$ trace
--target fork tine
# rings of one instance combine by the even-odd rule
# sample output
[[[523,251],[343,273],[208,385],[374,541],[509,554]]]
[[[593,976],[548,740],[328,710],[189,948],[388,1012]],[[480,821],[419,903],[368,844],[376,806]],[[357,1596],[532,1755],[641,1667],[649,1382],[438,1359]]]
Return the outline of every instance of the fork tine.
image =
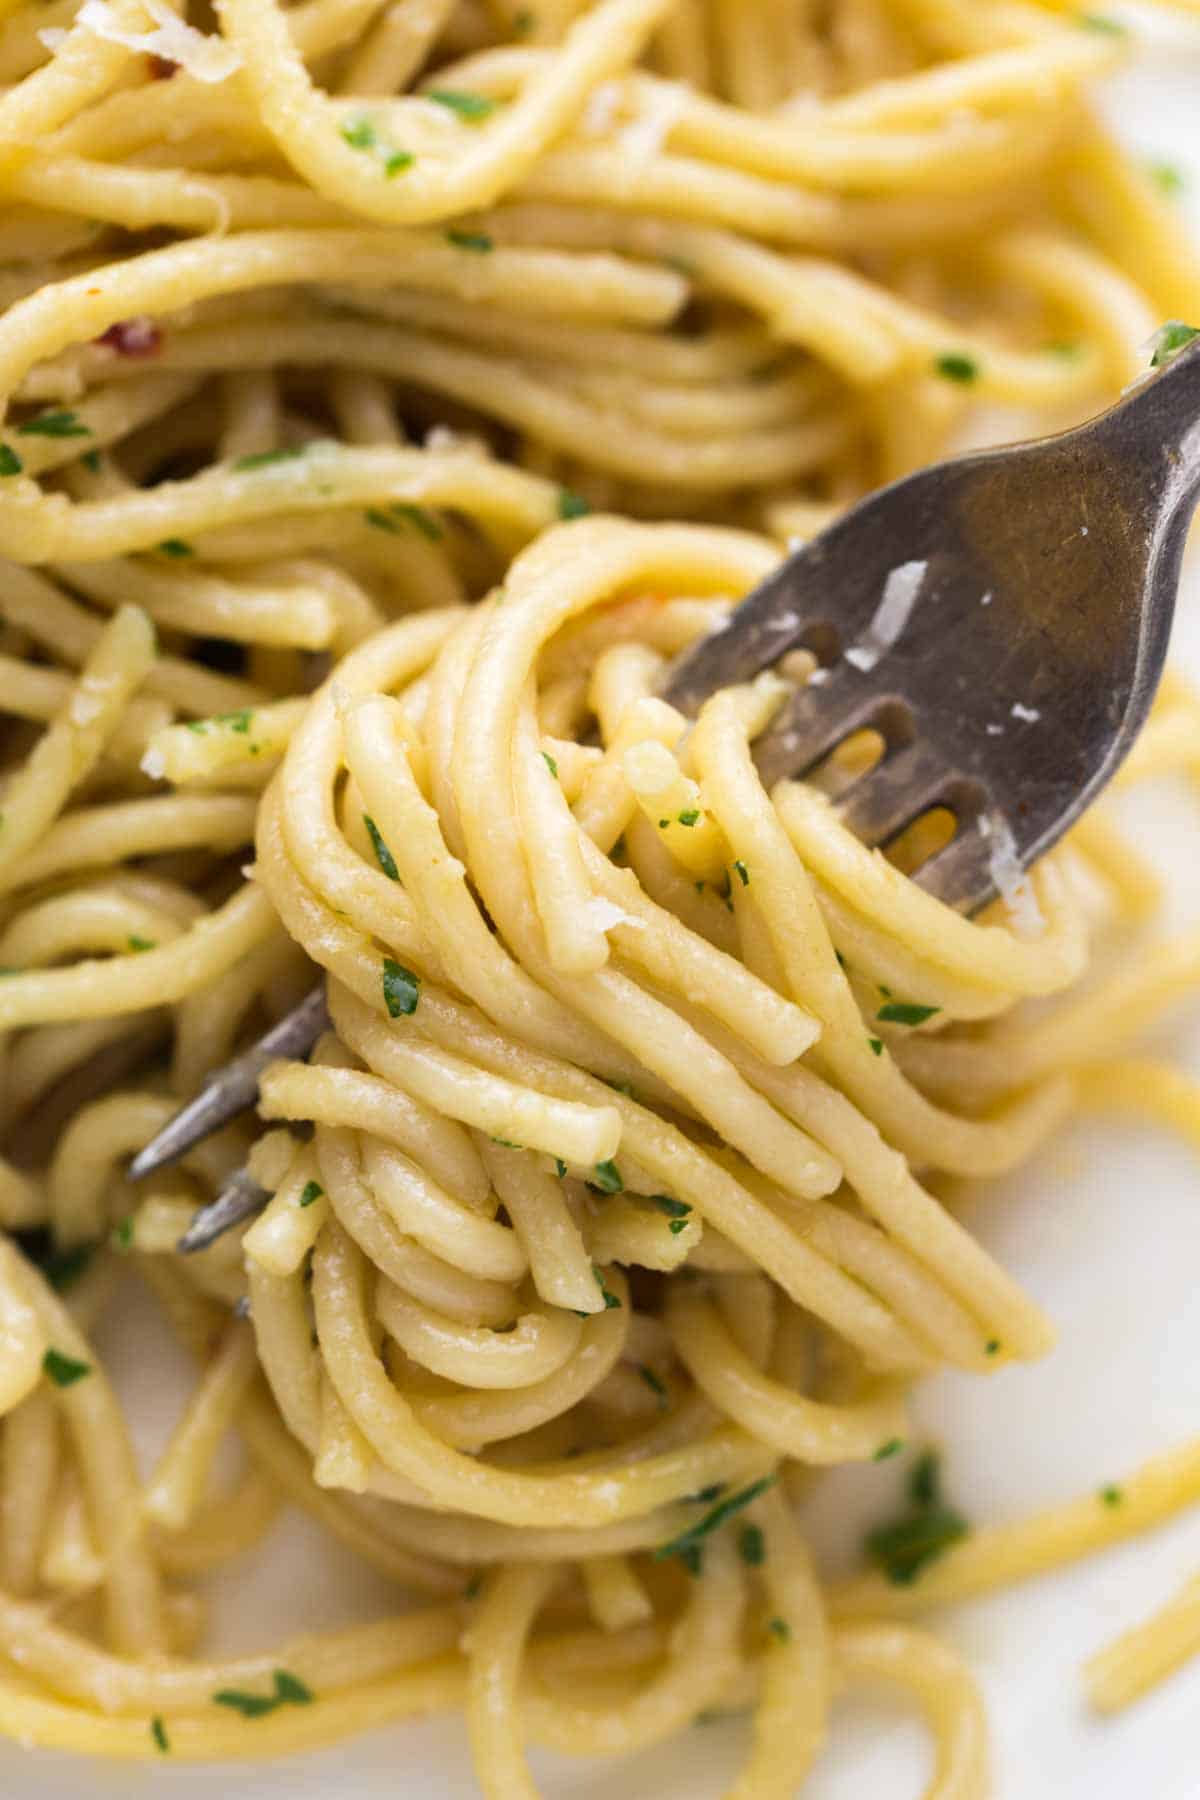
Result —
[[[960,825],[955,836],[946,847],[913,872],[911,879],[934,897],[952,907],[969,915],[997,894],[997,884],[993,868],[996,852],[995,842],[980,829],[979,818]]]
[[[852,785],[837,807],[843,824],[869,846],[885,842],[959,785],[940,754],[922,739],[887,757]]]
[[[197,1212],[187,1230],[177,1242],[176,1249],[187,1255],[206,1249],[221,1235],[246,1219],[263,1210],[270,1197],[244,1167],[235,1173],[214,1201]]]
[[[764,784],[768,789],[785,776],[799,777],[853,733],[886,717],[889,728],[884,733],[891,739],[900,738],[900,721],[908,716],[906,706],[895,697],[864,688],[861,675],[844,662],[830,670],[824,682],[811,681],[786,702],[767,730],[754,744],[754,759]]]
[[[196,1143],[211,1135],[256,1103],[259,1078],[266,1065],[279,1058],[304,1058],[330,1023],[322,985],[312,990],[298,1006],[239,1057],[224,1067],[192,1100],[183,1106],[134,1158],[128,1170],[131,1179],[137,1180],[179,1159]]]

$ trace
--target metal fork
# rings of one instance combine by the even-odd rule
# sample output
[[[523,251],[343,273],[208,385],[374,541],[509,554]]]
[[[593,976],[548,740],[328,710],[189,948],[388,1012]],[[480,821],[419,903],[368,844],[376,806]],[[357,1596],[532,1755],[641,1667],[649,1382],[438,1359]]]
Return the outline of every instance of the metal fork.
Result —
[[[912,873],[916,883],[966,915],[979,910],[1061,837],[1119,766],[1147,715],[1164,663],[1187,526],[1200,493],[1200,339],[1169,355],[1186,327],[1159,333],[1158,368],[1097,419],[1050,439],[976,453],[924,469],[872,495],[786,559],[732,614],[726,625],[675,661],[661,692],[689,716],[719,687],[748,680],[798,647],[814,652],[820,665],[754,744],[755,761],[766,784],[811,771],[854,731],[872,728],[884,742],[879,761],[841,793],[837,804],[844,822],[869,845],[885,845],[931,807],[945,806],[957,821],[952,840]],[[259,1073],[276,1056],[304,1057],[329,1022],[320,988],[250,1050],[217,1074],[132,1161],[134,1179],[161,1168],[256,1101]],[[194,1221],[179,1248],[197,1250],[265,1203],[266,1195],[243,1173]]]

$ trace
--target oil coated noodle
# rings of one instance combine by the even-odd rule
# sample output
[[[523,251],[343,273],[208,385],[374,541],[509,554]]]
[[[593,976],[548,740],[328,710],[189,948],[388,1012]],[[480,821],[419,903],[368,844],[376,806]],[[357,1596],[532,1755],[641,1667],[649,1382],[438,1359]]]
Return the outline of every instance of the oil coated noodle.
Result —
[[[937,1800],[979,1800],[989,1789],[984,1717],[970,1672],[913,1616],[1144,1530],[1200,1496],[1200,1449],[1184,1445],[1104,1492],[1030,1520],[972,1530],[907,1437],[912,1379],[946,1365],[979,1375],[1048,1350],[1054,1326],[944,1203],[952,1185],[1016,1168],[1079,1108],[1130,1108],[1200,1140],[1198,1092],[1178,1071],[1137,1058],[1137,1033],[1200,978],[1200,938],[1153,935],[1156,879],[1098,813],[1030,877],[1036,920],[952,915],[909,881],[919,843],[870,854],[846,833],[833,801],[865,746],[851,744],[808,784],[762,788],[752,751],[805,660],[714,695],[693,723],[657,696],[665,665],[839,509],[1014,410],[1043,431],[1086,417],[1141,371],[1157,325],[1200,316],[1200,270],[1173,217],[1169,177],[1120,155],[1096,123],[1092,88],[1129,50],[1121,28],[1065,0],[296,0],[8,0],[0,6],[0,965],[0,1730],[27,1746],[150,1760],[280,1755],[413,1715],[459,1709],[488,1800],[533,1796],[527,1746],[608,1757],[661,1743],[717,1710],[748,1713],[747,1753],[728,1800],[787,1800],[820,1756],[834,1696],[863,1682],[892,1684],[929,1728]],[[376,1620],[222,1659],[205,1649],[201,1578],[266,1539],[285,1504],[299,1505],[376,1569],[389,1597]],[[309,1061],[268,1068],[257,1111],[138,1185],[127,1162],[214,1069],[321,980],[333,1022]],[[150,1291],[195,1361],[195,1385],[153,1467],[143,1467],[91,1334],[123,1311],[135,1280]],[[795,1504],[822,1469],[899,1457],[909,1510],[871,1535],[863,1573],[829,1590],[814,1569]],[[1195,1586],[1097,1655],[1087,1675],[1098,1706],[1124,1705],[1200,1645]],[[1170,679],[1127,775],[1200,771],[1200,711]],[[271,1197],[256,1219],[190,1258],[175,1249],[194,1212],[244,1165]]]

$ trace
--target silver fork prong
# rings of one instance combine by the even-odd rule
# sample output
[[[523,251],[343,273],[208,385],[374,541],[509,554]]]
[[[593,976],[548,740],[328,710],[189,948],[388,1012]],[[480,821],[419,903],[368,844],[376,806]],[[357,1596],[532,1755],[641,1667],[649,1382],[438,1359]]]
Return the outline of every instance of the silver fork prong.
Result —
[[[221,1235],[264,1209],[270,1197],[244,1167],[234,1174],[215,1200],[197,1212],[186,1232],[179,1239],[176,1246],[179,1253],[190,1254],[206,1249]]]
[[[951,791],[955,781],[938,752],[926,741],[920,740],[885,758],[852,785],[836,808],[844,825],[871,847],[887,841]]]
[[[772,721],[770,729],[754,742],[754,759],[764,784],[769,790],[780,778],[801,776],[855,732],[871,724],[884,712],[902,705],[894,697],[863,686],[863,676],[844,663],[829,671],[824,681],[810,682],[787,701]]]
[[[307,1057],[320,1034],[330,1026],[323,986],[319,986],[247,1051],[223,1068],[193,1099],[182,1107],[130,1163],[129,1176],[137,1180],[179,1159],[196,1143],[216,1132],[256,1102],[260,1074],[274,1059]]]
[[[996,852],[995,843],[980,829],[979,818],[962,822],[955,836],[946,847],[914,871],[912,877],[915,883],[945,904],[969,915],[996,895],[997,887],[994,866]]]

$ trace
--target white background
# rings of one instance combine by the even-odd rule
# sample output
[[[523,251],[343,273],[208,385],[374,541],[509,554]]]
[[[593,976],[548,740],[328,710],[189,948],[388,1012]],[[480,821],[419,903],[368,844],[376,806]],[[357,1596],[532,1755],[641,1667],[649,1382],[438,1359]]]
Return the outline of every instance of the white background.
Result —
[[[916,1403],[921,1429],[943,1443],[951,1493],[974,1521],[1001,1519],[1117,1480],[1139,1461],[1200,1431],[1200,1173],[1186,1147],[1159,1132],[1090,1122],[1061,1137],[1029,1172],[994,1186],[973,1210],[974,1228],[1058,1322],[1061,1344],[1041,1365],[1003,1369],[988,1381],[948,1375],[931,1383]],[[1090,1719],[1081,1693],[1080,1664],[1101,1643],[1160,1604],[1200,1565],[1200,1513],[1061,1575],[944,1614],[933,1621],[967,1656],[985,1688],[992,1728],[996,1799],[1193,1800],[1200,1794],[1200,1663],[1116,1721]],[[106,1765],[0,1745],[0,1795],[8,1800],[79,1800],[84,1796],[182,1800],[219,1793],[231,1800],[478,1800],[458,1719],[394,1727],[325,1753],[268,1766]],[[385,1584],[297,1517],[275,1534],[267,1551],[244,1558],[213,1589],[218,1637],[227,1649],[252,1650],[314,1625],[379,1615],[390,1604]],[[1190,171],[1181,205],[1200,234],[1200,25],[1156,24],[1139,65],[1111,85],[1107,110],[1131,147]],[[548,1800],[715,1800],[733,1774],[742,1745],[738,1726],[718,1723],[635,1759],[586,1766],[534,1753],[534,1766]],[[862,1698],[837,1706],[828,1754],[804,1791],[805,1800],[914,1800],[929,1772],[923,1732],[903,1714]],[[1165,858],[1175,880],[1170,914],[1177,925],[1200,918],[1200,811],[1180,787],[1141,789],[1125,810],[1134,840]],[[149,1318],[111,1351],[150,1455],[168,1428],[187,1377],[176,1350]],[[837,1473],[824,1480],[810,1512],[813,1535],[831,1571],[850,1564],[865,1524],[890,1507],[898,1487],[896,1467]],[[1200,677],[1200,557],[1192,556],[1174,641],[1176,661]],[[1200,1020],[1196,1008],[1161,1031],[1155,1042],[1200,1071]]]

